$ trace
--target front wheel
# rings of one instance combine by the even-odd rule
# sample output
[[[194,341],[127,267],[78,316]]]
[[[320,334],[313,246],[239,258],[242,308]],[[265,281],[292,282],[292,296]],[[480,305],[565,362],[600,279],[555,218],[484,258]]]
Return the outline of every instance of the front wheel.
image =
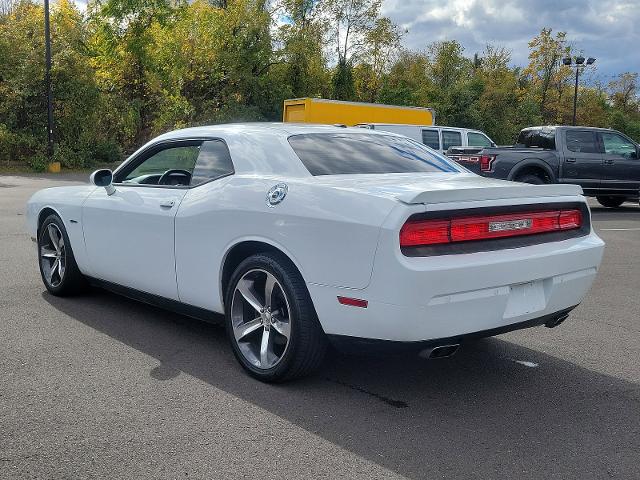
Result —
[[[596,196],[597,201],[603,206],[610,208],[615,208],[620,207],[624,203],[625,199],[624,197],[610,196]]]
[[[326,339],[318,320],[304,281],[294,265],[282,254],[269,252],[254,255],[244,260],[237,268],[230,279],[225,298],[227,331],[235,356],[246,371],[257,379],[267,382],[279,382],[307,375],[320,366],[326,350]]]
[[[52,214],[45,219],[38,232],[38,249],[40,273],[45,286],[50,293],[57,296],[64,296],[71,295],[81,292],[86,286],[86,280],[77,266],[66,230],[63,222],[57,215]]]

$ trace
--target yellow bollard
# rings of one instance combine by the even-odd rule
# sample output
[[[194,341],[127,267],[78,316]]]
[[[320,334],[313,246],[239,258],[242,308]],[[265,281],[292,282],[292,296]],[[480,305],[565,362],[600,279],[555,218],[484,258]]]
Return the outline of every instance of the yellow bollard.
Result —
[[[51,173],[60,173],[61,169],[61,165],[60,162],[53,162],[49,164],[48,165],[48,172]]]

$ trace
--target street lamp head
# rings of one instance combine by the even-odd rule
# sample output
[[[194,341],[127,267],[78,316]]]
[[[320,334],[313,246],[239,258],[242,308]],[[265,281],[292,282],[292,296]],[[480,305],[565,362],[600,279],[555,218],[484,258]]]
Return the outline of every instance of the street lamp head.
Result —
[[[589,65],[592,65],[596,60],[595,58],[591,57],[589,57],[586,62],[588,66]]]
[[[563,64],[567,66],[570,66],[572,63],[572,59],[570,57],[566,57],[562,59]]]
[[[577,65],[581,65],[584,64],[585,60],[586,59],[582,56],[578,56],[575,58],[575,62]]]

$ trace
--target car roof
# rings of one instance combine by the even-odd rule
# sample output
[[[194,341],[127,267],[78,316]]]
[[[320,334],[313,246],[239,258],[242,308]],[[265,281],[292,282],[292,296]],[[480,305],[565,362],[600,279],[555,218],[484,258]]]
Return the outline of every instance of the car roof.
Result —
[[[117,170],[121,169],[141,152],[161,142],[200,139],[222,139],[226,144],[232,156],[236,173],[241,174],[254,174],[299,177],[307,177],[311,175],[291,148],[282,147],[288,145],[287,138],[293,135],[303,134],[326,133],[395,136],[401,136],[390,132],[377,132],[360,128],[315,124],[275,123],[277,122],[256,122],[254,123],[236,123],[194,127],[171,131],[154,138],[134,152]]]
[[[456,131],[464,131],[471,132],[484,133],[483,131],[471,128],[462,127],[458,127],[438,125],[425,125],[403,124],[379,123],[361,123],[357,125],[385,126],[408,127],[421,129],[426,128],[435,128],[446,129]]]
[[[612,131],[612,129],[599,127],[585,126],[575,125],[577,126],[565,125],[545,125],[541,126],[533,126],[524,128],[521,130],[526,130],[545,129],[550,130],[559,128],[566,129],[585,129],[605,131]]]
[[[250,123],[233,123],[194,127],[171,131],[159,136],[154,139],[154,141],[173,139],[226,135],[260,133],[286,137],[297,134],[320,133],[343,133],[347,131],[354,133],[369,133],[375,135],[389,135],[389,132],[364,131],[360,128],[318,124],[294,123],[270,122],[252,122]]]

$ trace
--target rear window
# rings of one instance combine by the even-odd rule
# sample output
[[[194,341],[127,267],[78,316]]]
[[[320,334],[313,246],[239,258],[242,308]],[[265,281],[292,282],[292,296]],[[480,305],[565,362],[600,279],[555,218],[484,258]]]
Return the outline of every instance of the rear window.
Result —
[[[599,153],[599,149],[595,132],[591,131],[571,130],[566,130],[566,144],[569,151],[580,153]]]
[[[320,133],[318,134],[302,134],[289,137],[289,143],[308,171],[313,175],[369,174],[404,173],[415,172],[458,172],[463,171],[445,157],[408,138],[382,135],[351,133],[338,133],[332,134]]]
[[[516,143],[520,146],[531,148],[556,149],[555,140],[555,129],[550,129],[534,129],[522,130],[519,135]]]

